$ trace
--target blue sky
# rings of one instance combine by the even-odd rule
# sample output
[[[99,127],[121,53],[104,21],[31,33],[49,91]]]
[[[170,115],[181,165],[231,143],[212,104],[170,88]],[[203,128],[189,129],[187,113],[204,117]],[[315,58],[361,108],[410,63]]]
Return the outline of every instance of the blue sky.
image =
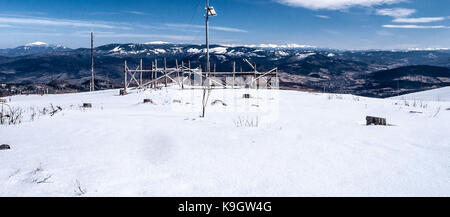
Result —
[[[450,48],[450,0],[210,0],[219,15],[211,19],[211,43],[228,44],[294,44],[310,45],[323,48],[354,49],[395,49],[418,48]],[[96,32],[96,45],[115,43],[162,41],[199,44],[204,41],[203,17],[205,0],[52,0],[0,0],[0,48],[13,47],[36,41],[41,41],[53,44],[59,44],[74,48],[89,46],[89,31]]]

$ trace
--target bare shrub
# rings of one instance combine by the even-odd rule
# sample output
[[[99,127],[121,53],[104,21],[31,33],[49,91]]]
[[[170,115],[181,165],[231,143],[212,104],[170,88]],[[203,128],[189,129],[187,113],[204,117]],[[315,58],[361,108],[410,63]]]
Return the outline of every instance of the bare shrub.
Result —
[[[22,109],[18,107],[10,107],[10,106],[6,104],[2,104],[0,112],[0,125],[11,125],[20,124],[22,121],[23,113],[23,109]]]
[[[81,196],[87,193],[87,188],[82,186],[79,180],[77,179],[76,178],[75,184],[76,186],[74,191],[77,196]]]
[[[29,173],[30,176],[26,181],[37,184],[42,184],[51,183],[50,180],[51,179],[53,175],[45,172],[42,166],[42,164],[38,164],[40,165],[37,167]]]
[[[35,107],[30,107],[30,113],[31,111],[30,120],[33,121],[36,119],[36,118],[38,114]]]
[[[433,118],[437,117],[437,116],[439,113],[441,109],[440,105],[437,110],[433,116]]]
[[[51,108],[51,110],[50,115],[53,116],[58,112],[63,110],[62,109],[60,106],[58,106],[55,107],[51,104],[50,104]]]
[[[406,100],[404,100],[404,105],[409,107],[410,105],[408,101]]]
[[[52,174],[50,174],[41,179],[40,180],[36,179],[35,181],[37,184],[52,183],[50,182],[49,181],[52,176]]]
[[[216,100],[212,102],[211,105],[214,105],[219,104],[223,106],[227,106],[227,104],[221,100]]]

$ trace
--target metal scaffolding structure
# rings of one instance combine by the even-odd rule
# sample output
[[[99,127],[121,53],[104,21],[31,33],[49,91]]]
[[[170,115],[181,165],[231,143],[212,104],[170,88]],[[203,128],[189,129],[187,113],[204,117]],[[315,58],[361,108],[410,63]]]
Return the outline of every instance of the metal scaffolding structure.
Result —
[[[262,84],[269,88],[273,87],[273,82],[278,80],[278,69],[276,68],[266,72],[260,72],[256,70],[256,65],[252,64],[247,60],[244,60],[252,67],[253,71],[242,72],[244,71],[237,72],[235,62],[233,62],[233,72],[203,72],[202,67],[191,68],[191,64],[189,60],[187,66],[182,60],[181,64],[175,59],[175,67],[171,68],[167,67],[166,59],[164,58],[163,66],[158,66],[158,61],[154,60],[151,65],[151,68],[145,69],[143,63],[143,59],[140,60],[140,64],[134,69],[130,69],[126,60],[124,63],[124,93],[125,95],[128,89],[148,89],[166,87],[170,84],[174,84],[178,85],[182,88],[190,88],[203,87],[207,85],[213,88],[260,88]],[[235,82],[241,77],[248,78],[243,82]],[[231,80],[231,84],[226,82]]]

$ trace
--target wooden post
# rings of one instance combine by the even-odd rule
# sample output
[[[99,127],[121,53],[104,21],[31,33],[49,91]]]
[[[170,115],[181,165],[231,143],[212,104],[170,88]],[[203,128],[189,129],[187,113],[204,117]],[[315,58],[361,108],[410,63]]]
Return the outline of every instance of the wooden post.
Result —
[[[166,72],[167,68],[166,61],[166,57],[164,57],[164,75],[168,74],[167,73],[167,70]],[[166,75],[165,80],[165,87],[167,87],[167,82],[168,80]]]
[[[176,64],[177,76],[178,81],[179,79],[179,70],[178,61],[176,58],[175,62],[176,60]]]
[[[151,82],[153,79],[154,64],[153,60],[152,62],[151,71],[149,75],[150,79]],[[153,88],[153,83],[154,82],[150,83],[150,88]]]
[[[124,92],[126,95],[127,89],[127,62],[125,59],[124,64]]]
[[[140,82],[139,86],[142,88],[143,80],[143,76],[142,78],[143,75],[143,71],[142,73],[143,67],[143,61],[141,57],[140,62]]]
[[[155,59],[155,72],[153,76],[153,79],[157,79],[155,78],[158,77],[158,61],[159,60]],[[155,88],[158,86],[156,82],[157,81],[153,82],[155,86]]]
[[[182,89],[184,89],[184,62],[182,59],[181,66],[181,74],[182,76],[181,81],[182,85]]]
[[[188,61],[188,67],[189,73],[188,71],[189,80],[188,78],[189,82],[189,85],[192,85],[191,76],[191,63],[189,59]]]
[[[276,72],[275,76],[277,84],[277,88],[279,89],[279,84],[280,86],[279,82],[280,84],[278,73],[278,68],[276,68]]]
[[[237,62],[233,61],[233,76],[232,87],[234,90],[235,86],[235,77],[236,67],[236,63]]]
[[[256,79],[258,77],[257,74],[256,62],[254,65],[254,75]],[[259,78],[255,80],[256,84],[256,88],[259,89]]]

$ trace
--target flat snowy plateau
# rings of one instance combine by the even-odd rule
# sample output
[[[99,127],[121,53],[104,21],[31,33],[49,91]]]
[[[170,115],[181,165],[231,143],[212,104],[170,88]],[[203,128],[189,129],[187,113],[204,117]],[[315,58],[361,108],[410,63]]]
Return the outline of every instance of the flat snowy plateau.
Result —
[[[113,90],[61,95],[20,95],[6,98],[10,107],[23,109],[22,124],[0,126],[0,144],[11,145],[11,150],[0,150],[0,196],[450,196],[450,87],[436,90],[388,99],[375,99],[347,95],[325,94],[278,90],[212,90],[204,118],[200,118],[202,90],[183,89],[174,86],[160,90],[132,91],[128,96],[119,96],[119,90]],[[365,126],[365,119],[367,115],[387,118],[388,126]],[[63,109],[50,116],[51,106],[59,106]],[[81,108],[82,103],[92,103],[92,108]],[[242,98],[243,93],[250,93],[251,99]],[[154,103],[143,103],[143,99],[151,99]]]

